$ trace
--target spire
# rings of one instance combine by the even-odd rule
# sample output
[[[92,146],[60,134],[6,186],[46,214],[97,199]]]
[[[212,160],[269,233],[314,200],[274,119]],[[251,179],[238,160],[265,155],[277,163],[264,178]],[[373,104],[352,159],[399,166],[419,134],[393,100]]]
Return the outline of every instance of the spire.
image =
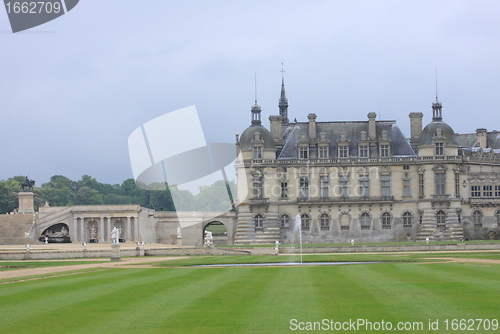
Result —
[[[251,108],[251,112],[252,120],[251,125],[254,126],[261,126],[261,108],[257,103],[257,87],[256,72],[255,74],[255,103]]]
[[[432,103],[433,117],[433,121],[442,121],[442,104],[438,99],[437,80],[437,68],[436,70],[436,100]]]
[[[287,112],[288,106],[288,100],[286,97],[284,82],[284,77],[283,62],[282,64],[282,71],[281,69],[282,74],[282,78],[281,93],[279,101],[279,113],[281,117],[282,115],[282,124],[286,125],[289,123],[288,116],[288,110]]]

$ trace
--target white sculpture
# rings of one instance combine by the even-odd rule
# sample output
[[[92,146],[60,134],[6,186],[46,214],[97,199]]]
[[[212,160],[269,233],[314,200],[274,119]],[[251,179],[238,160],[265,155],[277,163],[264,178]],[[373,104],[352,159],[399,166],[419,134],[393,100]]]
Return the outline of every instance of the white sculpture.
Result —
[[[112,229],[111,234],[111,238],[113,239],[113,243],[115,244],[119,244],[119,239],[120,233],[117,227],[116,226]]]
[[[177,239],[181,239],[182,238],[181,233],[181,228],[180,225],[177,229]]]
[[[210,231],[205,231],[205,244],[207,247],[211,247],[212,245],[212,238],[213,240],[212,232]]]

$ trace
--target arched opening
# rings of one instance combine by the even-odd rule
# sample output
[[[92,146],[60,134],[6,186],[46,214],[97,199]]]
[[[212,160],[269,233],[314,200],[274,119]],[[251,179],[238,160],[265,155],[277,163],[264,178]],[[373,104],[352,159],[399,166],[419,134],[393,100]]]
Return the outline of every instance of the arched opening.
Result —
[[[64,223],[59,223],[54,225],[53,225],[44,230],[40,237],[39,236],[39,241],[50,243],[71,243],[71,239],[69,235],[69,230],[68,226]]]
[[[212,242],[215,246],[224,245],[228,245],[228,235],[226,226],[221,222],[219,221],[213,221],[206,225],[203,231],[203,241],[205,236],[205,231],[209,231],[212,232],[212,236],[213,238]]]
[[[119,233],[119,242],[123,243],[124,241],[125,243],[125,226],[126,226],[124,221],[120,219],[114,222],[113,227],[115,227],[118,229]]]

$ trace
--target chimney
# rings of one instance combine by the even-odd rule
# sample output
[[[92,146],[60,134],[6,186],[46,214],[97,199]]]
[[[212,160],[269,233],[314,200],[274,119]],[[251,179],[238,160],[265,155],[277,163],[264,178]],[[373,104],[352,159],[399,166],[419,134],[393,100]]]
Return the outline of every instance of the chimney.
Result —
[[[484,128],[480,128],[476,130],[477,138],[477,142],[479,146],[483,149],[487,148],[487,130]]]
[[[370,140],[374,140],[376,137],[376,124],[375,120],[377,115],[373,112],[371,112],[367,114],[369,121],[368,135]]]
[[[419,138],[421,134],[422,130],[422,120],[423,114],[420,112],[413,112],[409,114],[410,122],[410,144],[413,148],[414,147],[418,146]]]
[[[308,113],[309,125],[309,137],[310,141],[315,142],[316,140],[316,121],[315,121],[317,117],[316,114],[312,113],[310,113],[309,115]]]
[[[282,139],[282,135],[281,130],[283,117],[280,115],[276,116],[269,116],[270,124],[271,135],[276,144],[281,144]]]

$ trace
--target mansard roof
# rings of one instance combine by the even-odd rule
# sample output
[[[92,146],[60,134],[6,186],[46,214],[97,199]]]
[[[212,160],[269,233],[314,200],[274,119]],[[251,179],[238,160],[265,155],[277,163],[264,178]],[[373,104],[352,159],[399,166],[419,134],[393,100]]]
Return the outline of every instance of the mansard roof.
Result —
[[[334,121],[330,122],[315,122],[316,130],[316,137],[313,141],[320,143],[321,133],[325,133],[325,138],[328,143],[329,149],[329,157],[338,157],[338,146],[341,141],[341,134],[345,132],[345,141],[349,147],[349,156],[355,157],[358,156],[358,141],[362,141],[361,134],[364,130],[366,134],[366,138],[365,142],[368,142],[369,128],[368,121]],[[376,121],[376,135],[377,149],[383,131],[387,131],[387,138],[390,143],[391,156],[416,156],[395,121]],[[283,147],[278,159],[297,158],[299,144],[301,140],[301,134],[304,133],[309,143],[309,122],[297,122],[282,127],[283,139]]]

